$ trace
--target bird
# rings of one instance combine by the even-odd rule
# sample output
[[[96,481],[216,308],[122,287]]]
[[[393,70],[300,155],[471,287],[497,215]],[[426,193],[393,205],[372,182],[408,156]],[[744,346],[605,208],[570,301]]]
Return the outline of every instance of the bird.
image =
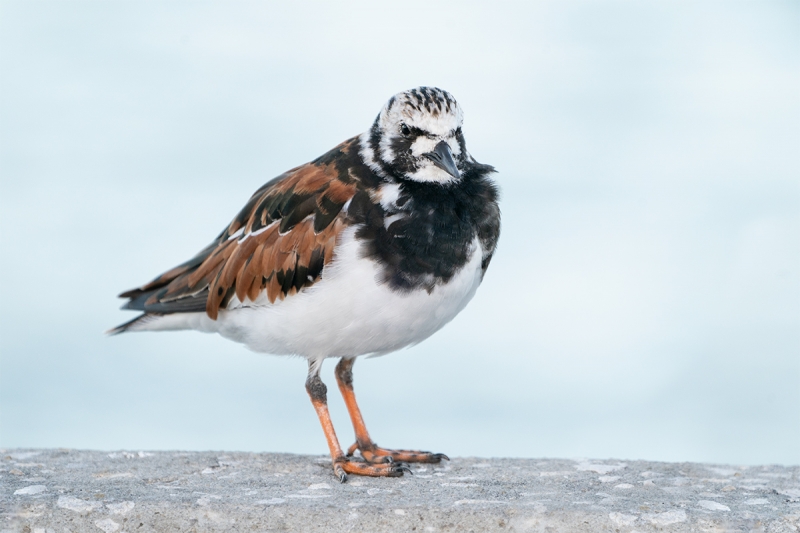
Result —
[[[256,352],[304,357],[309,362],[305,387],[320,422],[329,447],[334,475],[343,483],[351,475],[398,477],[410,471],[409,463],[437,463],[449,458],[443,453],[380,448],[369,435],[353,390],[353,368],[356,357],[383,355],[423,341],[453,319],[473,297],[495,252],[500,232],[499,189],[492,177],[495,167],[477,162],[466,149],[462,108],[447,90],[422,86],[396,94],[388,100],[367,131],[345,141],[314,160],[283,173],[260,187],[224,230],[198,254],[143,285],[118,295],[127,300],[122,309],[141,311],[141,315],[108,331],[112,334],[139,331],[194,330],[217,333]],[[318,374],[325,358],[339,358],[334,374],[355,431],[356,441],[345,453],[336,435],[327,406],[327,388]]]

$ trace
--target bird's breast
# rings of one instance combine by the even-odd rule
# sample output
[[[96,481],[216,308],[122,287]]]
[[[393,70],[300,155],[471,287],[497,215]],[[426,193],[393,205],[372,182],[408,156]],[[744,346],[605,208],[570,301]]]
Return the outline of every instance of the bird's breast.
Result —
[[[464,210],[458,210],[449,205],[441,208],[412,201],[401,209],[380,209],[379,216],[373,216],[360,223],[354,235],[356,239],[362,243],[364,256],[373,260],[379,269],[378,278],[391,289],[398,291],[411,291],[421,289],[431,292],[438,286],[448,284],[453,277],[467,265],[471,258],[475,247],[476,228]]]

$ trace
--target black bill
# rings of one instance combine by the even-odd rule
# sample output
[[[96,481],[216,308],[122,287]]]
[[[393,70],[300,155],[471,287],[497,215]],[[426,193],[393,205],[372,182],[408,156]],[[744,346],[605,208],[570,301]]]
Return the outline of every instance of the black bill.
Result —
[[[423,155],[431,160],[438,167],[445,171],[456,179],[460,179],[460,173],[457,167],[450,148],[449,146],[445,141],[441,141],[436,146],[432,152],[426,153]]]

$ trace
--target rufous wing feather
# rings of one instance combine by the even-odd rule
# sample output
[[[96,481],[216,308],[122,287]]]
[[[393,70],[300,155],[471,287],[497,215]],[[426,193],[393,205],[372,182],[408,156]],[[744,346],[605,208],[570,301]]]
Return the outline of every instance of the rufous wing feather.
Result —
[[[187,307],[185,303],[177,304],[189,298],[205,298],[205,310],[210,318],[217,319],[220,310],[235,297],[242,305],[252,305],[264,294],[270,303],[288,297],[317,282],[322,277],[324,266],[332,260],[337,239],[348,223],[343,207],[357,192],[358,183],[345,173],[337,169],[337,157],[345,157],[355,140],[351,139],[316,161],[293,169],[259,189],[217,239],[193,259],[163,274],[148,284],[120,295],[132,299],[129,305],[136,304],[138,309],[148,311],[148,307],[158,306],[159,312],[169,312],[171,301],[176,313]]]

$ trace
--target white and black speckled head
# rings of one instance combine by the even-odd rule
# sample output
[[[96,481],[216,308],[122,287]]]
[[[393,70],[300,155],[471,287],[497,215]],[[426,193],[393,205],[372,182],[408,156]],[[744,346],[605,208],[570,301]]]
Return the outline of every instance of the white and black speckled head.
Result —
[[[461,130],[463,112],[452,95],[441,89],[429,87],[419,87],[395,95],[386,103],[370,129],[362,135],[362,156],[365,162],[380,175],[401,180],[443,184],[456,182],[461,179],[464,163],[469,157]]]

